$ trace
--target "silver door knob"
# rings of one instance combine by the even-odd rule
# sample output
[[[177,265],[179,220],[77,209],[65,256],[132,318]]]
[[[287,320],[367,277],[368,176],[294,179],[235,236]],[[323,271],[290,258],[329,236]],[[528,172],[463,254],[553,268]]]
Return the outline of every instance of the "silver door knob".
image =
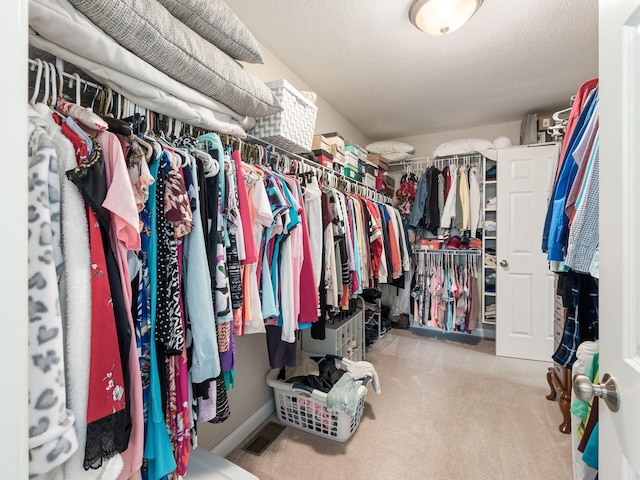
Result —
[[[507,267],[509,264],[507,260],[501,260],[500,262],[500,266],[505,267]]]
[[[594,395],[603,399],[608,407],[613,412],[618,412],[620,404],[620,398],[615,379],[606,373],[602,378],[602,383],[598,384],[593,384],[586,375],[576,374],[573,379],[573,389],[577,398],[585,402],[589,402]]]

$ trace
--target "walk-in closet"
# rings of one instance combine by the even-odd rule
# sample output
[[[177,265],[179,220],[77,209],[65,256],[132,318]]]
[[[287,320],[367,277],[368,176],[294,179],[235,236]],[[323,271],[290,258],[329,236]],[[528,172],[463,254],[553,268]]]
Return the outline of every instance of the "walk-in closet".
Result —
[[[6,478],[43,480],[470,479],[640,479],[640,423],[634,409],[640,402],[640,325],[637,313],[640,112],[637,39],[640,23],[640,1],[408,0],[401,2],[292,2],[285,0],[9,0],[1,20],[0,38],[6,47],[0,132],[7,162],[1,195],[6,229],[0,255],[4,276],[0,297],[8,335],[1,362],[5,388],[0,456]]]

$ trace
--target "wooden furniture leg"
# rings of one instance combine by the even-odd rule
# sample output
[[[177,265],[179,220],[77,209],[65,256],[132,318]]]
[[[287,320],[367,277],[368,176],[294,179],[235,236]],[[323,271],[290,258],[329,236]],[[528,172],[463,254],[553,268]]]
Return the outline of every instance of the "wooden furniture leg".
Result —
[[[555,401],[557,397],[557,392],[560,392],[559,406],[563,417],[563,421],[559,426],[559,430],[563,433],[567,434],[571,433],[571,420],[570,413],[572,384],[570,370],[565,368],[560,367],[562,372],[562,381],[559,377],[555,366],[548,369],[547,380],[551,389],[551,393],[545,397],[549,400]]]
[[[551,401],[555,401],[556,400],[556,396],[557,394],[553,383],[554,367],[549,367],[547,375],[547,381],[549,385],[550,389],[550,394],[546,396],[547,399]]]

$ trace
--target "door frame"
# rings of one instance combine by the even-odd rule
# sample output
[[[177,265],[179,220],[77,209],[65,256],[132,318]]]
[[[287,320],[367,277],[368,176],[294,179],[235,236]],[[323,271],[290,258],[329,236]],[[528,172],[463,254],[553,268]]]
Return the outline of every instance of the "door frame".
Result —
[[[0,91],[0,103],[3,107],[3,112],[0,116],[0,143],[3,149],[3,184],[0,190],[0,207],[4,224],[11,227],[5,235],[0,235],[0,264],[4,273],[0,289],[0,315],[10,339],[0,350],[0,376],[6,388],[7,395],[0,395],[0,411],[4,412],[2,418],[5,435],[0,436],[0,463],[3,467],[3,475],[7,478],[28,478],[28,306],[27,199],[27,114],[26,101],[28,93],[28,25],[27,0],[11,0],[3,4],[3,14],[0,18],[0,43],[9,46],[3,55],[3,65],[5,73]]]

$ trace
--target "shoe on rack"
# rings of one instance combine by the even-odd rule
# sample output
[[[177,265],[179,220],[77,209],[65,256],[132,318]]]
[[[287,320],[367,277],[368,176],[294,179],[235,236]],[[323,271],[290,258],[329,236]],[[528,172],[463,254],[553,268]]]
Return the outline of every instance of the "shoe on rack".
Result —
[[[368,289],[364,289],[362,293],[360,295],[365,301],[365,302],[374,304],[377,303],[377,299],[381,298],[382,293],[381,291],[375,288],[370,288]]]
[[[377,313],[381,312],[381,307],[374,303],[365,302],[365,308],[367,312]]]

